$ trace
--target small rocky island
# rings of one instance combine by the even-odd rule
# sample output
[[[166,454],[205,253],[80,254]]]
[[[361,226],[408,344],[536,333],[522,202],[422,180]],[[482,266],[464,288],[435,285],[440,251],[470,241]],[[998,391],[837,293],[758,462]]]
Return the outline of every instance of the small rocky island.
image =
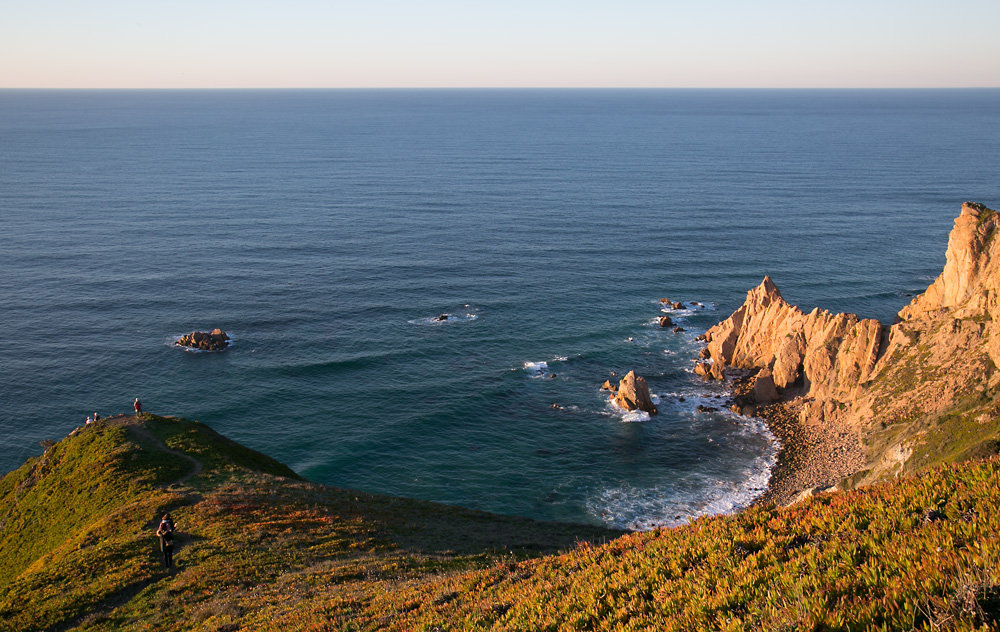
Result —
[[[227,333],[220,329],[216,328],[210,332],[195,331],[184,335],[174,342],[177,346],[206,351],[220,351],[228,348],[230,339]]]
[[[610,392],[609,400],[624,409],[630,411],[641,410],[653,415],[657,414],[658,410],[652,402],[647,382],[644,378],[635,375],[634,371],[629,371],[616,388],[607,380],[601,388]]]

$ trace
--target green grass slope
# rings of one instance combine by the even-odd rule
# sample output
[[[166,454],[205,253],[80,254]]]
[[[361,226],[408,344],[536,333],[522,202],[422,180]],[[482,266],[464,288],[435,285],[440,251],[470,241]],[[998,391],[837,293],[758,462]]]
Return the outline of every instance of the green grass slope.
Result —
[[[334,489],[302,481],[281,464],[231,442],[197,422],[148,416],[138,425],[123,417],[84,429],[0,480],[0,569],[0,629],[7,630],[490,630],[987,630],[1000,628],[1000,464],[998,458],[938,468],[867,489],[821,496],[791,508],[757,507],[738,515],[699,519],[685,527],[624,535],[589,527],[541,523],[419,502]],[[173,572],[159,567],[153,528],[165,510],[172,512],[181,532]]]
[[[132,416],[107,419],[81,429],[0,480],[0,630],[152,629],[167,625],[174,629],[233,629],[263,607],[293,607],[329,590],[352,598],[330,613],[345,622],[353,619],[353,600],[363,604],[392,587],[486,566],[500,559],[518,559],[564,549],[583,539],[609,539],[619,533],[586,526],[555,525],[403,499],[351,492],[305,482],[282,464],[233,442],[195,421],[146,415],[139,423]],[[171,512],[179,528],[175,571],[161,569],[154,530],[162,513]]]

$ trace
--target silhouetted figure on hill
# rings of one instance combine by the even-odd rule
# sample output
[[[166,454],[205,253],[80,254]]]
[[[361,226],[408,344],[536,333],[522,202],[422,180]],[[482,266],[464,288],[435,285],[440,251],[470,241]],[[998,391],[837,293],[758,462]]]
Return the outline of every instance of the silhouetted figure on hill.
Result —
[[[134,411],[137,417],[141,414],[142,410],[142,405],[138,397],[136,397],[133,404]]]
[[[172,558],[174,545],[173,538],[175,526],[169,514],[165,514],[162,519],[156,532],[156,534],[159,538],[161,552],[164,565],[167,569],[173,567],[173,563]]]

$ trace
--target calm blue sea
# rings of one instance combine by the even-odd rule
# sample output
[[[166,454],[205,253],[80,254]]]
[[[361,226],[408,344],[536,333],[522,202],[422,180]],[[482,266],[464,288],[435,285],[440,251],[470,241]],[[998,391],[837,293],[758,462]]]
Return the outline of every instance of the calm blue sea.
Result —
[[[940,271],[952,220],[967,199],[1000,205],[1000,91],[340,90],[318,91],[0,91],[0,469],[7,471],[40,451],[39,440],[62,437],[95,411],[105,415],[126,411],[137,395],[151,412],[195,418],[321,483],[540,518],[643,527],[741,507],[765,486],[777,450],[772,437],[756,420],[695,410],[724,392],[692,376],[698,335],[742,303],[745,292],[769,273],[790,302],[888,319]],[[633,369],[648,379],[662,413],[650,419],[624,414],[605,403],[600,383]],[[230,332],[235,344],[223,354],[189,353],[169,344],[183,332],[218,327]],[[656,327],[661,296],[706,306],[672,315],[685,333]]]

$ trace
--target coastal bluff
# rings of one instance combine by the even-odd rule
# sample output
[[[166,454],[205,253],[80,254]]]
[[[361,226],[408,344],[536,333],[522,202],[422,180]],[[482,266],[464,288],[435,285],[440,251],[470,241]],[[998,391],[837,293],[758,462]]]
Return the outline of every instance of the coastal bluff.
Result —
[[[800,445],[802,466],[780,474],[777,488],[768,491],[775,500],[786,501],[805,490],[862,485],[932,465],[996,453],[1000,448],[1000,402],[998,366],[1000,359],[1000,248],[998,213],[976,202],[964,203],[949,237],[944,270],[930,286],[900,311],[894,323],[887,324],[848,313],[835,314],[817,308],[807,313],[786,302],[769,276],[747,294],[745,302],[731,316],[705,332],[706,347],[696,372],[710,379],[722,379],[734,370],[745,382],[743,400],[755,398],[751,393],[768,392],[771,380],[778,403],[757,400],[758,410]],[[755,388],[757,380],[764,380],[763,388]]]
[[[871,488],[806,501],[789,510],[757,505],[735,515],[704,517],[681,526],[627,534],[594,526],[550,523],[320,485],[302,479],[281,463],[232,441],[196,421],[147,414],[110,417],[78,429],[0,479],[0,630],[14,632],[143,632],[151,629],[272,632],[276,630],[463,630],[486,632],[500,630],[860,630],[879,630],[990,629],[1000,618],[997,552],[1000,541],[1000,458],[930,471]],[[169,511],[176,524],[174,568],[162,568],[154,533],[160,517]]]

